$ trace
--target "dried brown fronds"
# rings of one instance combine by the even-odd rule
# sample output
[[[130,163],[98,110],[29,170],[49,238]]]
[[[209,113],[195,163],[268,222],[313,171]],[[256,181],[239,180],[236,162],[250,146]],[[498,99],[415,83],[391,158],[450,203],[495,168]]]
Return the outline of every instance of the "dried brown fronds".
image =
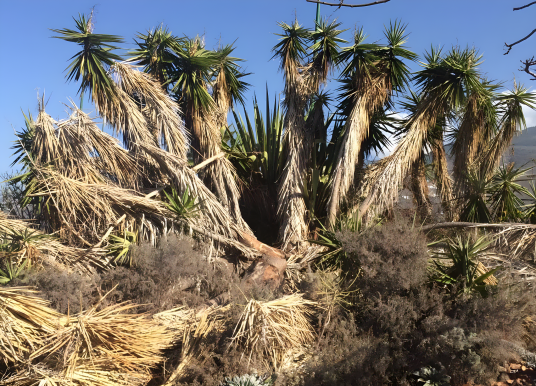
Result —
[[[30,240],[25,242],[20,245],[18,250],[8,253],[0,254],[0,258],[10,256],[16,258],[19,262],[27,258],[32,259],[31,264],[46,264],[51,265],[61,270],[68,269],[72,267],[80,270],[83,272],[90,272],[95,267],[101,267],[106,265],[105,255],[106,251],[101,248],[95,248],[87,249],[71,247],[60,242],[55,235],[47,235],[34,228],[32,222],[11,218],[4,213],[0,211],[0,240],[4,239],[4,242],[10,242],[13,237],[20,238],[22,234],[28,236]]]
[[[46,344],[48,339],[56,330],[59,325],[64,322],[64,316],[50,308],[47,301],[34,296],[38,292],[27,287],[13,287],[9,288],[0,288],[0,356],[4,362],[19,365],[25,364],[31,355]]]
[[[249,300],[233,333],[232,346],[241,348],[251,355],[256,352],[263,355],[271,360],[274,367],[278,368],[286,356],[313,342],[315,338],[315,333],[311,325],[310,318],[312,310],[316,303],[303,298],[303,294],[294,294],[285,296],[279,299],[267,302],[257,301],[253,299]]]
[[[390,94],[389,85],[390,87],[389,77],[385,74],[373,75],[363,74],[359,80],[354,105],[346,121],[344,129],[344,134],[341,145],[335,165],[332,188],[332,193],[328,205],[328,217],[327,226],[332,227],[335,223],[336,217],[338,213],[339,207],[346,199],[348,193],[354,181],[355,169],[357,165],[362,143],[367,138],[369,133],[370,119],[375,110],[384,105]]]
[[[363,191],[368,192],[367,197],[360,207],[359,212],[363,216],[372,204],[374,206],[374,213],[380,213],[389,208],[391,208],[398,199],[398,194],[404,178],[409,172],[415,160],[419,158],[428,135],[429,129],[435,126],[437,118],[445,108],[444,103],[434,98],[429,98],[420,104],[418,110],[408,123],[409,130],[405,137],[401,140],[391,155],[385,158],[374,167],[368,167],[365,175]]]
[[[179,328],[175,332],[182,330],[182,342],[181,359],[179,364],[168,379],[164,386],[172,385],[184,375],[188,366],[193,360],[201,357],[205,349],[203,343],[210,332],[217,331],[221,332],[225,321],[223,316],[225,312],[229,310],[230,305],[223,307],[212,307],[200,311],[177,309],[168,311],[158,314],[157,318],[165,320],[166,325],[171,318],[170,328],[173,329],[177,326]]]
[[[45,345],[32,353],[30,359],[37,358],[44,355],[57,358],[59,366],[65,369],[64,375],[71,378],[80,372],[81,365],[91,368],[91,364],[99,360],[112,371],[135,374],[139,372],[146,373],[153,367],[163,360],[162,351],[170,346],[173,335],[166,327],[157,323],[146,314],[134,314],[130,312],[138,305],[122,303],[105,307],[99,310],[100,304],[97,304],[88,310],[69,318],[65,322],[54,334]]]
[[[180,111],[178,106],[162,88],[161,84],[157,81],[149,74],[139,71],[132,65],[125,63],[115,63],[111,68],[118,85],[126,94],[137,97],[141,111],[145,117],[150,131],[152,132],[159,144],[164,144],[169,152],[184,159],[186,158],[187,144],[187,139],[183,122],[179,115]]]

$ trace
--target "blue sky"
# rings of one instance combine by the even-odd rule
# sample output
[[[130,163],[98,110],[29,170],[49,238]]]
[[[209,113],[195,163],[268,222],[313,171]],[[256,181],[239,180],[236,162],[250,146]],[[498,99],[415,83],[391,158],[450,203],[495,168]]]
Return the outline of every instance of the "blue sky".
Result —
[[[19,1],[0,0],[0,34],[2,53],[0,68],[0,173],[10,170],[12,142],[15,138],[14,131],[20,129],[24,122],[21,110],[37,112],[37,93],[46,91],[47,111],[55,119],[67,118],[65,103],[71,98],[77,101],[78,83],[66,83],[64,70],[68,66],[69,58],[77,52],[76,44],[50,38],[53,34],[48,28],[74,28],[73,16],[88,12],[95,6],[95,33],[122,35],[126,42],[123,46],[127,50],[134,47],[133,40],[137,32],[143,32],[161,24],[167,25],[176,35],[204,35],[207,48],[216,48],[219,42],[230,43],[236,40],[236,56],[247,60],[244,64],[246,71],[254,73],[246,79],[252,86],[248,96],[248,108],[254,92],[263,97],[267,83],[272,96],[282,90],[282,80],[277,61],[271,59],[271,48],[278,42],[278,21],[293,22],[295,15],[303,25],[313,29],[316,5],[302,0],[240,0],[198,1],[187,0],[165,1],[109,0],[100,2],[81,0]],[[408,47],[421,56],[431,45],[449,48],[453,45],[478,47],[485,60],[481,68],[488,78],[504,82],[505,87],[512,87],[514,78],[535,90],[536,81],[530,81],[528,75],[518,71],[520,60],[535,54],[536,36],[515,47],[508,56],[503,55],[505,42],[514,42],[535,28],[536,6],[514,12],[512,8],[523,4],[529,0],[392,0],[388,3],[365,8],[349,8],[321,7],[322,17],[337,18],[348,31],[342,36],[349,40],[354,29],[362,26],[369,37],[368,42],[382,41],[384,25],[397,18],[408,25]],[[536,125],[536,112],[527,113],[529,126]],[[92,106],[86,102],[84,110],[93,111]],[[419,67],[416,63],[410,66],[416,71]],[[359,1],[346,0],[347,4]]]

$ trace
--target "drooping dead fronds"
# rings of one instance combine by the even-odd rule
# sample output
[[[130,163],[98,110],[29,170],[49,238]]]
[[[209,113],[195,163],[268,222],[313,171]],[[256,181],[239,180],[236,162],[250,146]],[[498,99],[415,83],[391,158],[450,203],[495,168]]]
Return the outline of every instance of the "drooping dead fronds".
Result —
[[[105,177],[116,180],[122,186],[134,187],[138,178],[136,174],[136,165],[134,161],[127,151],[120,146],[118,140],[106,133],[98,127],[95,121],[73,104],[74,108],[72,114],[69,119],[58,123],[59,140],[62,147],[63,157],[77,162],[86,161],[81,165],[91,165]]]
[[[376,213],[380,213],[384,210],[391,207],[398,199],[398,193],[404,179],[410,170],[413,164],[420,156],[428,134],[429,129],[435,126],[436,119],[444,109],[443,102],[435,99],[431,99],[419,106],[419,110],[408,122],[409,131],[406,135],[400,142],[390,156],[383,159],[380,166],[366,169],[365,183],[369,186],[364,187],[364,191],[368,191],[368,196],[361,205],[359,211],[363,215],[372,204]]]
[[[49,336],[55,332],[57,327],[62,321],[62,315],[48,307],[48,302],[33,295],[37,292],[27,287],[12,287],[10,288],[0,288],[0,357],[5,364],[10,363],[20,365],[26,363],[31,354],[44,346]]]
[[[140,109],[138,104],[133,98],[114,83],[109,88],[106,93],[100,93],[96,95],[95,104],[99,113],[114,129],[116,133],[120,134],[127,149],[131,150],[135,150],[135,144],[140,143],[158,145],[157,141],[155,137],[149,130],[147,120]]]
[[[312,342],[315,338],[315,333],[311,325],[310,318],[312,308],[316,303],[303,298],[303,294],[294,294],[285,296],[279,299],[267,302],[258,301],[251,299],[246,306],[234,331],[232,341],[232,346],[241,348],[251,355],[255,352],[260,353],[270,359],[276,369],[280,366],[285,357],[294,351]]]
[[[99,309],[100,303],[87,310],[82,312],[76,316],[68,318],[49,340],[46,345],[31,353],[30,359],[37,358],[44,355],[48,357],[56,357],[61,362],[57,364],[63,369],[65,376],[71,378],[81,372],[81,366],[87,366],[88,373],[91,377],[91,364],[100,360],[104,368],[122,373],[146,373],[163,359],[162,351],[169,346],[172,340],[172,333],[145,314],[134,314],[130,312],[137,305],[126,303],[120,303]]]
[[[369,133],[370,118],[376,109],[384,105],[389,95],[389,84],[387,74],[371,77],[365,73],[362,79],[358,80],[360,84],[358,88],[359,92],[353,97],[355,103],[347,120],[344,127],[344,134],[341,145],[335,165],[332,189],[332,193],[328,206],[328,226],[333,226],[338,212],[339,207],[345,200],[352,184],[354,180],[355,170],[358,160],[362,144]]]
[[[449,219],[453,219],[454,214],[452,210],[453,203],[452,184],[452,180],[448,170],[447,159],[443,141],[443,134],[442,130],[439,134],[439,138],[432,144],[432,152],[433,158],[432,165],[434,173],[436,177],[436,187],[440,197],[444,212],[448,220]]]
[[[145,117],[151,131],[156,138],[158,144],[163,144],[169,152],[182,158],[186,158],[187,142],[183,122],[179,115],[180,111],[178,106],[162,88],[161,84],[154,79],[151,75],[137,70],[132,65],[125,63],[115,63],[111,68],[113,74],[115,75],[118,86],[129,95],[134,96],[139,104],[141,111]]]
[[[491,98],[492,94],[489,91],[481,95],[476,93],[469,96],[465,107],[463,116],[452,149],[452,154],[454,158],[453,176],[454,176],[456,196],[460,197],[464,195],[467,189],[465,175],[467,168],[471,166],[477,157],[477,153],[478,149],[484,146],[490,138],[487,138],[494,128],[495,113]]]
[[[413,195],[414,203],[417,211],[420,215],[422,221],[432,213],[432,205],[429,196],[429,187],[426,179],[424,157],[424,152],[422,152],[420,157],[414,161],[409,176],[408,175],[409,182],[408,187]]]
[[[56,122],[47,114],[42,106],[34,125],[34,136],[30,150],[35,164],[39,166],[52,165],[63,174],[71,178],[82,179],[87,182],[94,183],[106,179],[113,179],[126,186],[133,186],[136,181],[135,172],[135,165],[130,155],[121,147],[116,139],[99,129],[94,121],[86,114],[80,110],[72,103],[72,114],[68,119]]]
[[[168,326],[172,329],[176,326],[178,321],[179,330],[182,330],[182,341],[181,360],[179,364],[169,377],[164,386],[168,386],[172,385],[184,375],[187,367],[195,359],[199,359],[204,353],[205,349],[203,343],[209,333],[216,331],[220,331],[225,323],[222,314],[228,310],[230,306],[218,307],[208,308],[197,312],[193,310],[171,310],[158,314],[157,319],[173,320]],[[189,320],[184,319],[188,314]]]

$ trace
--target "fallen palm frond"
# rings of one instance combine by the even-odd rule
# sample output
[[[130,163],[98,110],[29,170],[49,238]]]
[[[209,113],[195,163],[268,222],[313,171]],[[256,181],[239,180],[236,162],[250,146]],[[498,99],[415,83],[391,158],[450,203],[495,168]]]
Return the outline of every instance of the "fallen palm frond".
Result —
[[[203,183],[192,169],[188,167],[187,161],[153,146],[139,146],[140,150],[153,159],[159,170],[168,180],[181,196],[187,189],[189,193],[197,198],[199,218],[191,221],[198,221],[197,226],[201,225],[212,232],[229,237],[234,237],[233,234],[237,232],[243,232],[251,234],[249,227],[243,222],[237,222],[223,206],[216,197]]]
[[[118,140],[106,133],[97,126],[96,122],[73,104],[72,113],[68,120],[58,122],[58,137],[60,142],[62,157],[70,162],[78,162],[82,166],[91,165],[106,178],[116,179],[121,186],[135,187],[138,177],[136,174],[136,165],[134,161],[127,151],[120,146]]]
[[[186,159],[187,141],[183,122],[179,115],[180,111],[178,106],[162,88],[162,85],[158,82],[149,74],[136,70],[132,65],[125,63],[115,63],[111,68],[113,74],[116,75],[116,80],[119,87],[129,95],[135,96],[139,100],[141,111],[144,115],[149,126],[149,129],[157,139],[157,143],[165,145],[169,152],[184,159]]]
[[[252,355],[256,352],[266,356],[273,362],[274,367],[278,368],[288,354],[312,342],[316,337],[310,321],[312,310],[316,303],[303,298],[302,294],[295,293],[272,301],[264,302],[251,299],[245,307],[233,333],[232,346],[241,348]]]
[[[238,241],[241,235],[247,231],[236,224],[210,191],[202,183],[191,169],[187,168],[184,162],[169,153],[155,147],[140,146],[144,153],[152,155],[157,163],[162,166],[179,192],[187,190],[197,197],[201,215],[197,217],[178,218],[162,201],[151,199],[133,190],[123,189],[113,185],[91,184],[68,178],[52,169],[39,169],[39,187],[33,195],[48,197],[49,203],[57,212],[58,219],[65,227],[64,231],[73,240],[91,247],[101,242],[101,238],[111,224],[116,224],[126,214],[127,224],[136,225],[141,238],[155,242],[157,236],[167,231],[167,227],[176,222],[190,228],[201,236],[209,238],[238,249],[247,256],[254,256],[255,252]]]
[[[86,363],[90,369],[92,361],[97,358],[111,363],[107,366],[122,373],[148,372],[153,367],[163,360],[162,351],[170,346],[173,335],[166,327],[157,323],[145,314],[137,314],[129,313],[138,305],[126,303],[109,305],[99,310],[100,303],[74,317],[68,318],[49,340],[47,344],[31,353],[30,360],[45,355],[49,357],[60,354],[61,367],[65,369],[65,376],[72,378],[80,369],[80,365]]]
[[[64,322],[65,317],[48,307],[48,301],[34,296],[37,292],[27,287],[13,287],[9,288],[0,288],[0,356],[5,363],[24,364],[28,360],[29,356],[46,344],[47,340],[56,330],[59,325]]]
[[[179,364],[168,379],[164,386],[171,385],[182,376],[183,376],[187,367],[193,360],[202,356],[204,348],[202,343],[209,333],[215,330],[221,330],[225,322],[221,316],[225,312],[231,307],[227,306],[225,307],[213,307],[197,312],[193,310],[176,309],[163,312],[154,316],[159,320],[161,320],[173,330],[175,334],[182,331],[182,342],[181,359]]]
[[[3,255],[15,256],[18,261],[29,258],[34,263],[43,263],[52,265],[59,269],[67,269],[71,267],[77,268],[84,272],[89,272],[94,267],[101,267],[106,265],[105,250],[101,248],[96,248],[86,249],[73,247],[63,244],[53,235],[44,234],[32,227],[32,223],[27,221],[11,218],[4,213],[0,211],[0,239],[9,248],[9,252],[0,253],[0,258]]]
[[[83,179],[87,182],[96,182],[112,176],[120,183],[130,187],[137,179],[132,177],[136,166],[129,154],[121,147],[116,139],[99,129],[94,121],[86,114],[77,108],[75,104],[71,107],[72,113],[68,119],[56,122],[44,111],[44,107],[40,101],[40,110],[37,118],[33,125],[33,137],[30,149],[26,149],[32,156],[34,163],[41,166],[48,165],[53,165],[65,175],[74,178]]]
[[[146,385],[149,381],[151,377],[145,373],[124,373],[115,369],[112,362],[108,359],[95,358],[90,361],[80,361],[74,371],[67,377],[64,370],[51,369],[42,365],[35,365],[20,371],[4,380],[0,380],[0,385],[21,386],[70,386],[74,385],[87,386],[139,386]]]

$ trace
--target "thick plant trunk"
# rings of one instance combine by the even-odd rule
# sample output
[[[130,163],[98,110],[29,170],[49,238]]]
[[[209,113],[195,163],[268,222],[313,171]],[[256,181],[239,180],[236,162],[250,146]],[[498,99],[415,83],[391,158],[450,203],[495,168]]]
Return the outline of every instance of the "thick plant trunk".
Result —
[[[443,133],[441,132],[440,138],[432,145],[433,163],[433,167],[436,178],[436,186],[438,194],[440,198],[444,213],[447,220],[453,220],[455,216],[453,205],[452,182],[448,171],[446,154],[443,142]]]

